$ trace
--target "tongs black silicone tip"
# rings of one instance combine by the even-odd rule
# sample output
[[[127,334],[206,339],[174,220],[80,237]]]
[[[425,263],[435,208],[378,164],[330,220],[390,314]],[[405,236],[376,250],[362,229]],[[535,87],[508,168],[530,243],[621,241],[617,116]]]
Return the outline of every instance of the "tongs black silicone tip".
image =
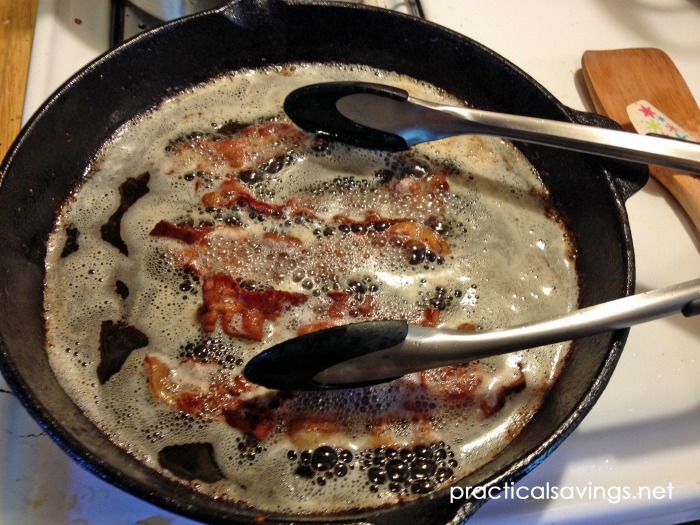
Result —
[[[377,95],[399,101],[408,100],[408,94],[405,90],[385,85],[361,82],[329,82],[305,86],[290,93],[284,101],[284,111],[295,124],[306,131],[352,145],[368,149],[376,149],[386,151],[401,151],[410,147],[401,136],[362,125],[348,118],[338,111],[337,104],[338,100],[344,97],[361,93]]]
[[[365,381],[356,381],[340,385],[323,383],[316,380],[315,376],[322,371],[340,362],[397,345],[405,340],[408,330],[408,324],[404,321],[370,321],[334,327],[300,336],[280,343],[255,356],[245,367],[244,375],[248,380],[271,389],[288,390],[317,390],[362,387],[384,382],[389,379]]]

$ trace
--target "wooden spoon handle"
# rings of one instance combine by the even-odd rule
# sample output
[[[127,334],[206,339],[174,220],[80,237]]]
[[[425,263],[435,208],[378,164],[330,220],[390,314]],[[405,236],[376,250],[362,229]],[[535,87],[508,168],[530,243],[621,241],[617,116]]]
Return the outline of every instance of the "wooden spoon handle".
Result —
[[[0,96],[0,161],[4,157],[20,130],[21,124],[25,90],[36,15],[38,7],[38,0],[0,0],[0,62],[4,65],[0,69],[0,84],[3,90]]]
[[[628,131],[635,131],[625,110],[628,105],[639,100],[647,100],[696,138],[700,138],[700,109],[681,74],[669,56],[661,50],[652,48],[585,51],[582,60],[584,78],[596,110],[618,122]],[[650,166],[650,174],[673,195],[700,232],[700,178],[656,166]]]
[[[685,211],[700,232],[700,180],[695,176],[689,174],[675,173],[671,170],[658,166],[650,166],[650,174],[671,193]]]

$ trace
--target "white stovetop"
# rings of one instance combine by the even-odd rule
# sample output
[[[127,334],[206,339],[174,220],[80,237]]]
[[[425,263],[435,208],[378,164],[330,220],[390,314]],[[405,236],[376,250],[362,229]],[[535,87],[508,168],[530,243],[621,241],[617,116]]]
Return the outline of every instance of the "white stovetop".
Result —
[[[489,501],[476,515],[471,524],[614,523],[676,523],[700,517],[700,319],[674,317],[633,328],[620,363],[600,401],[576,431],[549,458],[518,484],[531,490],[545,485],[598,490],[596,497]],[[476,39],[509,59],[539,81],[564,103],[576,109],[592,109],[581,81],[580,62],[584,50],[632,47],[660,47],[668,53],[682,72],[696,98],[700,98],[700,3],[684,0],[421,0],[427,18]],[[192,521],[170,514],[111,487],[76,465],[38,428],[0,380],[0,523],[9,525],[48,524],[108,524],[193,525]],[[61,82],[107,47],[108,0],[41,0],[25,109],[25,120]],[[637,255],[637,289],[642,291],[698,277],[700,235],[666,193],[653,181],[627,203]],[[616,489],[661,488],[662,499],[634,499],[613,503]]]

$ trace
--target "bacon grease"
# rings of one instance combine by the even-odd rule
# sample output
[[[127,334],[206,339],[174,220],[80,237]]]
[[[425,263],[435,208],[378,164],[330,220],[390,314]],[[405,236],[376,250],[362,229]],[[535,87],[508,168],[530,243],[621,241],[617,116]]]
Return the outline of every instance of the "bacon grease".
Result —
[[[328,80],[378,81],[402,87],[421,98],[457,103],[433,87],[398,75],[362,67],[298,64],[289,67],[237,72],[175,96],[121,128],[100,152],[74,196],[63,206],[50,240],[46,266],[45,312],[50,363],[66,392],[110,438],[146,464],[205,493],[278,515],[324,514],[374,508],[417,497],[463,477],[494,457],[530,419],[558,374],[569,347],[564,343],[488,359],[466,366],[410,375],[386,385],[338,392],[278,394],[243,382],[239,375],[246,361],[268,346],[308,330],[371,318],[403,318],[416,323],[481,330],[507,327],[566,312],[577,305],[578,291],[572,242],[547,201],[547,193],[532,165],[509,143],[496,138],[458,137],[418,146],[410,153],[389,154],[324,143],[303,134],[281,132],[290,129],[280,108],[287,93],[301,85]],[[215,284],[229,283],[229,293],[217,296],[225,306],[234,292],[249,308],[254,294],[273,289],[279,308],[273,312],[258,304],[252,330],[236,317],[226,331],[216,310],[203,310],[203,295],[216,293]],[[98,377],[101,329],[126,326],[139,337],[120,356],[117,368]],[[164,457],[203,443],[209,460],[207,475],[189,475],[163,462]],[[147,181],[148,190],[124,207],[119,188],[130,180]],[[119,243],[106,242],[100,230],[117,215]],[[243,132],[230,123],[260,124]],[[270,140],[260,138],[271,129]]]

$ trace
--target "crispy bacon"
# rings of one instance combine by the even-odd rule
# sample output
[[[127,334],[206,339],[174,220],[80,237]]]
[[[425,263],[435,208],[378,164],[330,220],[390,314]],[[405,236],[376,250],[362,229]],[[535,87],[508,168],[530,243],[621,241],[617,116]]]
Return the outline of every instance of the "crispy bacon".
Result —
[[[391,189],[392,194],[399,196],[409,196],[414,197],[420,194],[423,187],[421,179],[413,177],[404,177],[399,179],[394,183],[392,184]]]
[[[303,241],[297,237],[270,232],[263,233],[262,237],[251,236],[246,229],[238,226],[222,224],[198,227],[174,224],[162,219],[150,232],[151,236],[165,237],[177,240],[189,246],[175,252],[178,262],[201,276],[230,272],[232,268],[238,273],[237,268],[243,268],[240,261],[244,261],[254,253],[270,262],[272,267],[290,258],[294,258],[305,245]]]
[[[191,360],[184,360],[179,368],[179,376],[183,376],[182,383],[178,383],[166,362],[155,356],[149,355],[143,359],[148,371],[149,388],[153,396],[165,404],[182,412],[194,415],[215,415],[226,409],[237,409],[242,403],[241,395],[252,391],[257,387],[240,376],[236,376],[232,381],[224,381],[216,376],[217,368],[216,364],[204,364]],[[203,380],[209,383],[208,390],[204,391],[196,388],[194,383],[202,380],[199,376],[208,372],[213,376]],[[189,384],[187,375],[191,375]]]
[[[420,178],[410,177],[405,177],[400,179],[393,183],[389,190],[394,197],[405,199],[409,199],[416,210],[421,210],[435,214],[441,214],[445,205],[444,195],[449,191],[448,175],[441,171],[440,172]]]
[[[174,224],[165,220],[160,220],[150,232],[151,236],[172,238],[183,242],[187,244],[193,244],[200,241],[215,229],[212,227],[193,227]]]
[[[231,426],[253,436],[259,440],[263,440],[269,437],[277,426],[276,412],[288,398],[288,394],[268,391],[249,382],[241,375],[231,376],[218,373],[218,365],[211,363],[202,363],[189,359],[181,362],[177,370],[171,370],[164,361],[155,356],[149,355],[144,360],[148,376],[149,389],[154,397],[167,406],[187,414],[201,417],[222,418]],[[195,384],[204,382],[209,384],[205,391]]]
[[[342,427],[337,419],[332,419],[308,414],[302,417],[296,417],[290,420],[287,426],[286,433],[293,445],[300,449],[311,449],[317,447],[319,443],[330,438],[331,436],[338,435],[342,432]]]
[[[452,400],[463,400],[472,396],[483,379],[483,375],[477,362],[471,362],[463,366],[452,366],[433,369],[421,372],[421,385],[433,395]]]
[[[340,214],[333,216],[332,222],[350,226],[352,232],[364,233],[365,229],[373,227],[380,232],[386,231],[391,238],[400,242],[419,241],[436,253],[450,253],[449,245],[439,232],[429,226],[420,224],[406,218],[389,218],[381,216],[373,210],[365,212],[365,218],[361,220],[353,220],[348,215]],[[435,216],[430,219],[436,221]],[[364,228],[353,228],[360,226]]]
[[[367,318],[371,318],[374,312],[373,297],[370,295],[365,295],[363,300],[358,305],[354,306],[350,301],[354,299],[351,295],[345,292],[332,292],[327,292],[327,297],[331,299],[331,303],[325,311],[319,314],[322,319],[309,324],[299,326],[297,330],[297,335],[302,335],[340,325],[349,322],[348,317],[353,318],[360,317]]]
[[[239,170],[256,168],[267,161],[296,149],[306,141],[310,141],[310,137],[297,127],[288,123],[273,122],[266,125],[252,125],[241,130],[232,138],[218,141],[206,141],[205,145],[224,157],[232,168]]]
[[[223,410],[223,415],[226,423],[230,426],[255,437],[260,441],[267,439],[275,430],[278,424],[277,417],[277,403],[267,404],[263,402],[263,398],[258,398],[249,402],[245,402],[240,406],[236,408]],[[273,394],[275,400],[280,396]]]
[[[309,203],[293,198],[282,204],[277,204],[264,201],[255,197],[251,191],[235,177],[231,176],[221,184],[217,190],[203,195],[202,202],[205,206],[231,208],[242,205],[261,215],[281,218],[286,215],[295,216],[304,216],[312,219],[316,218]]]
[[[237,206],[240,204],[246,205],[252,210],[263,215],[272,215],[276,214],[281,215],[284,210],[284,206],[263,201],[255,197],[249,188],[244,185],[235,177],[231,177],[221,183],[217,191],[212,192],[205,194],[202,198],[202,202],[205,206],[222,207],[228,208]]]
[[[429,194],[435,196],[435,195],[444,194],[449,191],[449,184],[447,180],[447,175],[444,173],[438,173],[429,179],[428,184]]]
[[[450,366],[420,372],[420,383],[422,388],[432,396],[451,402],[468,402],[477,398],[483,417],[488,418],[502,409],[509,395],[520,391],[526,387],[526,379],[519,364],[511,373],[503,371],[496,375],[484,372],[477,360],[460,366]],[[414,410],[417,407],[406,407]]]
[[[450,254],[451,249],[445,238],[436,230],[426,224],[420,224],[409,219],[401,218],[387,218],[381,216],[373,210],[366,212],[364,220],[353,220],[348,215],[340,214],[333,216],[332,222],[347,226],[354,234],[365,234],[371,229],[376,233],[383,233],[388,240],[399,244],[410,253],[415,250],[429,250],[437,255]],[[427,221],[434,222],[438,220],[432,215]]]
[[[391,218],[383,217],[373,210],[369,210],[365,212],[365,218],[361,220],[354,220],[345,214],[337,214],[332,217],[332,222],[339,224],[346,224],[350,226],[362,226],[366,228],[371,226],[378,227],[379,231],[381,231],[390,225],[399,222],[409,221],[409,219],[401,218]]]
[[[282,159],[296,149],[305,148],[313,139],[291,123],[272,122],[264,125],[257,124],[242,128],[233,135],[223,139],[209,133],[195,133],[173,141],[166,149],[173,157],[171,166],[165,165],[165,173],[177,173],[184,166],[196,173],[206,174],[220,172],[225,169],[235,174],[260,168],[264,169],[267,163],[276,159]],[[203,178],[197,178],[194,188],[198,189],[206,183]]]
[[[425,308],[422,314],[423,316],[421,320],[418,324],[422,326],[429,327],[437,327],[439,320],[440,310],[433,308]]]
[[[337,326],[337,322],[329,321],[319,321],[307,324],[299,326],[296,333],[299,336],[318,331],[330,328]]]
[[[407,217],[385,217],[370,208],[358,219],[357,211],[340,213],[328,219],[316,216],[313,201],[294,197],[280,204],[260,199],[239,174],[245,170],[253,170],[302,146],[310,138],[291,124],[273,123],[263,126],[249,126],[227,140],[194,139],[187,153],[219,167],[217,174],[228,173],[224,181],[201,197],[206,207],[228,208],[243,207],[261,216],[277,219],[303,216],[314,222],[320,233],[325,226],[368,236],[358,237],[318,234],[313,249],[324,255],[314,259],[313,277],[328,279],[343,272],[343,264],[352,257],[368,257],[391,243],[409,251],[424,250],[439,255],[452,253],[442,227],[432,226],[441,223],[449,189],[448,176],[441,169],[422,177],[405,177],[378,188],[389,198],[411,206],[415,213]],[[188,245],[182,248],[185,261],[201,278],[203,302],[197,312],[205,332],[213,332],[219,325],[225,334],[235,338],[262,341],[266,321],[276,321],[284,311],[306,304],[309,295],[273,289],[249,289],[230,273],[246,275],[241,262],[257,256],[274,267],[283,260],[296,260],[307,248],[301,238],[269,231],[257,236],[238,226],[185,226],[162,220],[150,231],[152,236],[172,238]],[[145,357],[150,392],[163,404],[188,414],[222,419],[234,427],[263,441],[274,432],[284,431],[297,447],[307,449],[344,436],[343,424],[333,418],[283,405],[289,394],[268,391],[230,373],[218,372],[192,360],[184,361],[174,370],[156,356]],[[460,366],[446,367],[415,374],[401,380],[407,396],[398,413],[379,413],[368,425],[368,442],[380,446],[432,440],[436,429],[430,407],[441,403],[474,405],[486,418],[501,410],[510,394],[525,387],[525,377],[520,369],[497,375],[485,372],[477,362]],[[382,310],[370,293],[359,302],[350,293],[333,291],[320,298],[313,322],[298,327],[298,336],[356,320],[377,318]],[[440,323],[440,310],[432,308],[412,308],[404,314],[410,323],[436,328]],[[339,205],[339,210],[357,210],[357,194],[344,194]],[[324,270],[325,256],[334,263],[330,270]],[[459,329],[474,330],[474,325],[464,322]],[[409,427],[406,436],[395,430]]]
[[[367,439],[367,445],[372,448],[381,447],[394,447],[399,448],[417,442],[427,443],[436,441],[440,438],[435,431],[435,422],[433,417],[429,412],[420,410],[409,410],[408,413],[399,415],[396,414],[381,416],[373,420],[369,429],[369,435]],[[410,429],[410,433],[406,434],[406,429]]]
[[[438,173],[419,178],[408,176],[400,179],[393,183],[391,187],[391,192],[395,195],[409,195],[413,197],[424,196],[429,196],[436,197],[449,191],[449,184],[447,180],[447,174],[442,171]]]
[[[328,317],[332,319],[341,319],[346,315],[351,296],[345,292],[328,292],[327,295],[330,298],[332,302],[325,314]]]
[[[272,246],[285,246],[303,247],[304,245],[303,241],[297,237],[268,232],[263,233],[263,241]]]
[[[391,240],[397,241],[403,244],[411,242],[418,243],[438,255],[447,254],[451,252],[450,246],[442,236],[431,227],[412,222],[404,221],[406,222],[399,222],[390,226],[385,232]]]
[[[308,296],[304,294],[271,289],[265,290],[248,290],[244,288],[231,276],[223,274],[218,274],[211,276],[205,277],[203,284],[203,303],[198,312],[205,332],[213,332],[220,318],[222,331],[233,337],[260,341],[263,337],[264,320],[276,320],[284,309],[301,305],[307,301]]]
[[[504,407],[507,397],[512,393],[518,392],[525,388],[526,384],[526,380],[522,371],[519,366],[513,377],[495,386],[491,394],[483,398],[480,404],[482,412],[485,417],[489,417],[499,411]]]

